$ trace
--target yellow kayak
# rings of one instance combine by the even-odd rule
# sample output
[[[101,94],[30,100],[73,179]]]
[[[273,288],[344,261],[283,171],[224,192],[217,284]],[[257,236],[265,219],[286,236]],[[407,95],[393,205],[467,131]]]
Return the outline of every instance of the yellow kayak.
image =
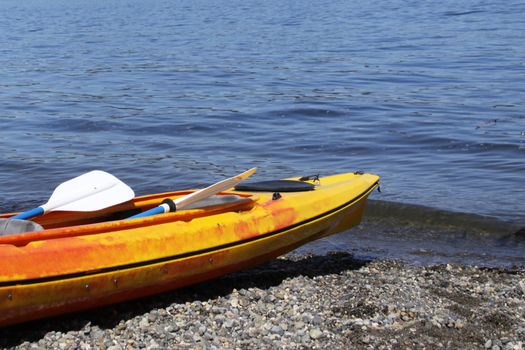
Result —
[[[270,260],[308,242],[350,228],[360,222],[367,197],[379,184],[379,177],[371,174],[348,173],[315,179],[299,178],[241,186],[236,190],[222,192],[212,201],[197,208],[133,219],[126,219],[134,214],[153,208],[166,198],[175,199],[193,192],[191,190],[157,194],[137,197],[130,201],[94,212],[51,212],[35,219],[45,230],[0,236],[0,327],[44,317],[91,308],[158,293],[206,280]],[[0,218],[9,218],[16,214],[0,214]]]

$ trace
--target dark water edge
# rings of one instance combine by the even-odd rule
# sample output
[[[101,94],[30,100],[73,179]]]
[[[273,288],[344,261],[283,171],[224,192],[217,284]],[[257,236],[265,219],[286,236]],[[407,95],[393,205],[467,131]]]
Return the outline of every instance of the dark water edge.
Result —
[[[516,223],[503,221],[497,218],[467,213],[447,211],[418,205],[376,200],[369,200],[362,223],[358,226],[346,231],[309,244],[296,250],[291,254],[326,254],[334,251],[351,253],[357,258],[364,259],[401,260],[410,265],[422,266],[451,263],[496,268],[512,268],[525,266],[525,228]]]
[[[443,227],[444,228],[453,228],[457,230],[464,230],[474,235],[503,236],[516,233],[523,228],[518,222],[511,221],[507,221],[494,217],[469,213],[443,210],[421,205],[370,199],[367,204],[365,215],[370,219],[374,218],[379,219],[389,218],[399,221],[400,223],[407,222],[414,224]]]

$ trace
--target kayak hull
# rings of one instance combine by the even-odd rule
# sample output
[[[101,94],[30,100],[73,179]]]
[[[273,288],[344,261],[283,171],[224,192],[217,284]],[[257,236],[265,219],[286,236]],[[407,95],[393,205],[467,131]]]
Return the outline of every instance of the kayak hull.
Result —
[[[282,198],[274,200],[264,193],[256,193],[260,197],[252,208],[237,212],[218,213],[205,218],[222,220],[225,226],[199,218],[185,222],[186,226],[199,224],[207,233],[203,235],[199,230],[193,231],[196,239],[211,236],[223,236],[221,240],[208,239],[187,249],[172,249],[168,255],[157,248],[145,255],[135,254],[136,260],[103,259],[103,254],[112,252],[116,254],[123,247],[139,249],[143,243],[156,246],[155,237],[163,235],[169,238],[159,240],[164,244],[175,235],[179,244],[192,245],[181,239],[180,227],[173,223],[152,224],[149,220],[139,219],[139,228],[124,230],[131,236],[147,231],[151,239],[133,244],[120,236],[121,232],[111,234],[101,233],[70,237],[53,238],[51,243],[44,239],[18,246],[14,244],[0,244],[0,258],[13,258],[13,263],[21,263],[24,259],[15,260],[16,253],[9,254],[10,248],[32,251],[42,250],[37,256],[45,259],[45,253],[62,255],[62,259],[73,259],[64,252],[68,246],[75,251],[75,245],[81,237],[84,245],[92,243],[99,249],[92,259],[100,259],[101,263],[82,269],[68,269],[68,263],[61,264],[62,270],[46,269],[39,271],[39,275],[6,274],[0,270],[0,326],[8,325],[70,312],[93,308],[159,293],[215,278],[228,273],[251,267],[284,254],[306,243],[352,227],[360,223],[368,194],[378,185],[378,177],[372,177],[363,182],[359,193],[342,202],[326,203],[331,201],[329,195],[309,204],[323,206],[322,210],[313,210],[318,214],[299,217],[288,210],[296,205],[292,200],[296,194],[290,194],[290,205],[286,204],[287,194],[282,193]],[[235,226],[232,230],[236,239],[228,239],[229,224]],[[108,239],[103,248],[96,243]],[[91,223],[80,227],[95,229]],[[45,248],[50,243],[53,249]]]

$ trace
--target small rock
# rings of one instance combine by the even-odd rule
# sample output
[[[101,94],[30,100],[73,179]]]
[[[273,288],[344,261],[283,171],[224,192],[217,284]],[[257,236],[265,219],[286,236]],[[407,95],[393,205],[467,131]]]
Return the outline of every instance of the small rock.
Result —
[[[464,328],[465,325],[463,321],[459,320],[457,320],[454,322],[454,326],[456,329],[460,329]]]
[[[524,296],[525,294],[525,280],[521,280],[519,283],[519,285]]]
[[[238,308],[239,302],[239,301],[237,297],[232,297],[231,301],[230,299],[230,304],[231,306],[236,308],[237,306]]]
[[[506,344],[504,349],[507,350],[513,350],[515,346],[515,344],[511,341],[510,341],[507,343]]]
[[[36,344],[32,344],[31,346],[31,350],[45,350],[46,348],[42,346]]]
[[[298,321],[294,323],[294,328],[297,329],[303,329],[305,327],[305,323],[302,321]]]
[[[282,327],[278,326],[273,326],[270,331],[273,333],[280,335],[283,335],[284,333],[284,331]]]
[[[319,316],[317,315],[313,317],[312,322],[313,324],[317,325],[321,325],[323,323],[323,319]]]
[[[139,322],[139,327],[142,329],[147,329],[150,325],[148,318],[149,317],[143,317]]]
[[[156,313],[152,313],[148,314],[148,321],[150,322],[154,322],[156,321],[158,317]]]
[[[160,349],[160,345],[154,340],[152,339],[149,344],[146,348],[148,350],[155,350]]]
[[[112,345],[108,347],[107,346],[107,350],[122,350],[122,347],[119,345]]]
[[[319,339],[323,335],[322,331],[318,328],[313,328],[315,329],[310,330],[309,334],[310,338],[315,339]]]

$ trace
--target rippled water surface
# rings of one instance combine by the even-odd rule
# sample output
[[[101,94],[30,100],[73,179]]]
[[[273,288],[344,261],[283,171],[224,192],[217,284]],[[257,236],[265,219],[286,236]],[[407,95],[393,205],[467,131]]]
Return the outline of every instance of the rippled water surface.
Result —
[[[305,1],[210,1],[194,0],[166,1],[71,1],[67,0],[27,1],[2,0],[0,10],[0,210],[25,209],[46,200],[56,184],[97,167],[119,176],[140,194],[206,184],[258,165],[258,180],[314,173],[324,174],[360,170],[381,174],[383,193],[375,198],[480,214],[525,224],[525,3],[521,1]]]

